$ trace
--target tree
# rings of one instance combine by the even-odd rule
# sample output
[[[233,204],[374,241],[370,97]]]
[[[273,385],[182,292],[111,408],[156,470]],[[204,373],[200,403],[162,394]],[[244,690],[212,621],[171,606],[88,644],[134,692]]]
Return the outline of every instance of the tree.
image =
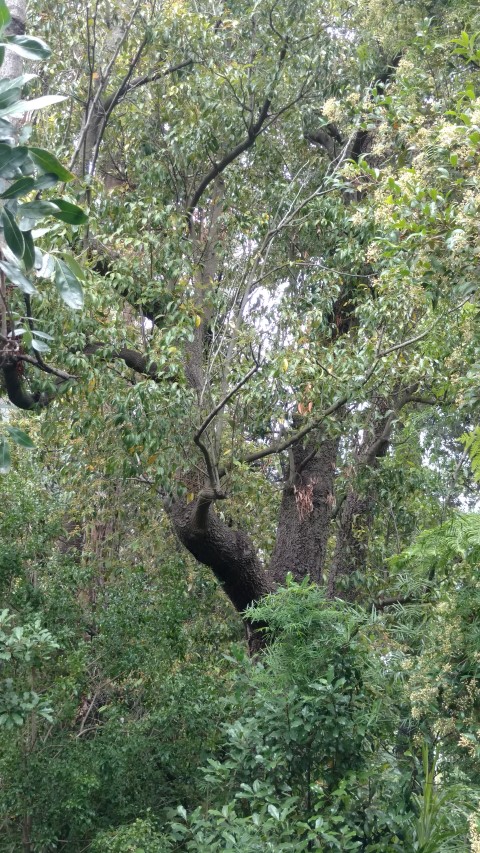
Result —
[[[419,465],[432,421],[447,423],[449,407],[464,399],[477,338],[473,327],[476,197],[465,188],[476,187],[478,158],[475,39],[458,35],[466,11],[460,4],[446,13],[442,4],[412,3],[400,27],[394,3],[385,28],[371,3],[328,3],[286,2],[245,5],[173,4],[159,15],[154,5],[97,7],[94,18],[86,8],[85,38],[88,66],[53,67],[52,73],[73,91],[82,109],[71,108],[59,128],[92,206],[89,237],[77,247],[91,263],[87,312],[83,318],[57,315],[65,332],[54,353],[70,376],[86,374],[91,380],[76,392],[77,417],[92,420],[92,409],[101,404],[105,421],[120,434],[126,452],[111,471],[138,478],[156,488],[180,543],[199,561],[210,567],[239,613],[284,581],[288,573],[325,585],[329,594],[386,606],[397,597],[382,560],[369,549],[369,531],[384,525],[394,503],[404,499],[402,485],[392,477],[396,463]],[[385,534],[384,552],[405,546],[415,526],[415,513]],[[277,513],[276,523],[242,514],[242,502],[254,509],[257,489]],[[11,393],[12,402],[31,409],[24,386]],[[48,297],[38,309],[43,320],[49,316]],[[47,26],[53,34],[52,15],[42,10]],[[227,494],[235,510],[235,523],[230,521]],[[453,450],[449,464],[456,465],[461,451]]]

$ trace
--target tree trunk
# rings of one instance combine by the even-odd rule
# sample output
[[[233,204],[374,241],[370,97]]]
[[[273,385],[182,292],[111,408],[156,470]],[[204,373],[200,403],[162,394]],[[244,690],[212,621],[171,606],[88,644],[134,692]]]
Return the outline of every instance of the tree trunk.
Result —
[[[340,511],[338,528],[334,553],[329,573],[327,588],[328,597],[354,601],[359,597],[360,589],[353,576],[358,573],[362,574],[366,567],[368,551],[368,533],[373,519],[375,506],[375,496],[372,485],[367,484],[366,491],[361,495],[354,486],[350,487]],[[356,454],[355,465],[357,471],[363,467],[368,466],[372,469],[377,467],[379,459],[386,455],[397,410],[405,403],[397,395],[389,401],[376,395],[372,407],[372,422],[364,431]]]
[[[11,17],[10,23],[6,31],[8,35],[22,35],[25,33],[26,13],[26,4],[25,0],[9,0],[8,5]],[[5,53],[4,61],[0,70],[0,78],[5,79],[9,79],[17,77],[21,75],[23,70],[23,62],[22,57],[12,51],[7,49]]]
[[[312,582],[321,583],[327,548],[333,502],[333,487],[338,443],[338,439],[329,439],[320,443],[317,450],[314,444],[295,444],[291,450],[288,477],[284,487],[279,517],[277,538],[269,569],[269,574],[276,585],[284,584],[287,573],[291,572],[296,581],[300,581],[309,575]]]

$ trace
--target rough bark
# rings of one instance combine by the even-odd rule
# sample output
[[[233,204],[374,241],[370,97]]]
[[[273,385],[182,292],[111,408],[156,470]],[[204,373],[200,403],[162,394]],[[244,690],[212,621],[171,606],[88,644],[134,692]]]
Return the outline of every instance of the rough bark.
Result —
[[[320,443],[318,448],[312,443],[304,444],[300,442],[292,447],[287,481],[284,486],[280,511],[276,543],[269,569],[269,575],[276,584],[283,584],[289,571],[298,582],[309,575],[311,580],[317,583],[321,583],[327,548],[333,502],[333,486],[338,445],[338,439],[328,439]]]
[[[170,514],[174,529],[180,541],[199,562],[210,567],[237,611],[242,612],[250,605],[257,601],[272,589],[253,544],[245,532],[231,528],[221,519],[212,506],[215,496],[212,490],[204,489],[195,500],[188,504],[181,502],[175,503],[171,509]]]

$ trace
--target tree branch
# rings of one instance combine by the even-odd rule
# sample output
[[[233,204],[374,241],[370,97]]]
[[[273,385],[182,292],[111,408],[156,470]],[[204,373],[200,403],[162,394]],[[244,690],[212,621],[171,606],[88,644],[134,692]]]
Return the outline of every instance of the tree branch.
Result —
[[[223,398],[214,408],[205,419],[194,435],[194,442],[200,449],[204,457],[211,486],[218,498],[224,494],[220,492],[219,474],[216,464],[212,459],[209,451],[206,445],[201,439],[203,433],[218,414],[233,397],[259,369],[260,365],[257,360],[254,365],[250,370]]]
[[[246,138],[225,155],[219,162],[215,163],[207,174],[203,177],[187,204],[186,214],[189,225],[191,225],[193,213],[200,199],[207,188],[223,171],[243,153],[253,146],[257,138],[260,134],[267,117],[269,109],[271,105],[274,87],[277,80],[280,69],[286,55],[287,47],[285,43],[280,52],[277,72],[270,88],[270,92],[267,96],[261,108],[256,122],[251,121]]]

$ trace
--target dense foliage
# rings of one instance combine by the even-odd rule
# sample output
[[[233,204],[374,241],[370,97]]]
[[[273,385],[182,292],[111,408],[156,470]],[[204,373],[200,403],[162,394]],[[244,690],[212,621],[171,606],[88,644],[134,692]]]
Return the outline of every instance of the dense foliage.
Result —
[[[0,345],[2,388],[0,543],[0,853],[102,853],[362,851],[366,853],[480,853],[480,608],[478,240],[480,201],[480,17],[477,3],[466,0],[257,0],[247,3],[204,0],[64,2],[61,7],[32,0],[24,34],[19,0],[8,9],[0,2]],[[9,50],[41,71],[9,71]]]

